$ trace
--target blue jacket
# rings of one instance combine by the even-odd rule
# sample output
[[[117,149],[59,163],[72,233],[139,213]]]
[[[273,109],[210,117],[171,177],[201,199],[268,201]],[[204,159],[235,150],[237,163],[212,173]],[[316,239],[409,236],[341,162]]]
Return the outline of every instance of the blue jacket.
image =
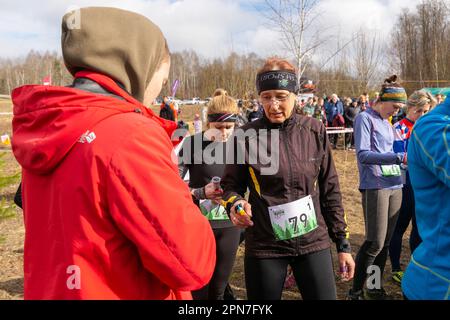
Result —
[[[402,289],[408,299],[430,299],[449,300],[450,296],[450,97],[445,102],[418,120],[411,135],[408,147],[408,163],[410,176],[414,191],[416,204],[416,218],[419,233],[423,241],[414,252],[402,281]]]
[[[327,119],[328,125],[330,126],[334,118],[337,114],[341,114],[342,115],[344,114],[344,110],[342,102],[339,100],[335,103],[334,103],[331,101],[327,103],[325,108]]]

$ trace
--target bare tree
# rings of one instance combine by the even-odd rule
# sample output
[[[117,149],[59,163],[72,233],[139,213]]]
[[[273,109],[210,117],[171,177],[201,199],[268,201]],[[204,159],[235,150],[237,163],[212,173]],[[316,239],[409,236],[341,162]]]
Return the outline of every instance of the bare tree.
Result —
[[[380,40],[380,36],[377,34],[369,34],[367,30],[362,28],[358,31],[356,39],[353,43],[353,51],[352,49],[353,57],[349,60],[353,62],[353,67],[356,73],[356,77],[359,81],[358,92],[361,93],[367,91],[369,87],[369,82],[377,78],[378,73],[382,69],[381,62],[384,46]]]
[[[320,31],[312,29],[313,24],[319,16],[317,8],[318,0],[265,0],[263,8],[260,13],[269,21],[269,26],[280,33],[282,42],[286,51],[293,55],[298,72],[298,79],[300,80],[307,67],[306,59],[328,39],[322,36]]]
[[[397,62],[400,66],[402,78],[409,82],[407,85],[410,91],[426,86],[441,86],[450,85],[450,15],[450,7],[447,0],[423,0],[417,7],[415,12],[404,10],[399,17],[395,26],[393,39],[390,50],[394,63]]]
[[[259,12],[269,21],[269,25],[281,35],[281,40],[287,53],[293,56],[298,72],[297,76],[300,83],[303,75],[313,59],[312,58],[319,48],[331,40],[334,36],[327,31],[329,30],[319,23],[322,12],[320,12],[318,4],[320,0],[264,0],[263,9]],[[331,52],[325,62],[318,69],[322,69],[339,54],[339,52],[349,45],[355,38],[353,35],[350,40],[337,47],[335,51]]]

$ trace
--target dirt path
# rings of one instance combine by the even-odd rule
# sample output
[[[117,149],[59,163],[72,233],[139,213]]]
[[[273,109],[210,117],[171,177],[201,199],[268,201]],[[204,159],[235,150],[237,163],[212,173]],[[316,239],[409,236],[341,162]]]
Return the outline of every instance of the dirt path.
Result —
[[[22,213],[17,210],[17,216],[14,218],[6,220],[0,223],[0,234],[4,239],[0,243],[0,299],[23,299],[23,244],[25,231],[23,225]]]

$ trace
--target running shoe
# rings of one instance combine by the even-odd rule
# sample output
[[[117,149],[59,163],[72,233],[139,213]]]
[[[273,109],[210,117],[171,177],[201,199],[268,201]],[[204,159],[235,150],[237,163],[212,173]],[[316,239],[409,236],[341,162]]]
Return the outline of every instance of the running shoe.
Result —
[[[365,295],[365,299],[368,300],[390,300],[392,299],[386,292],[383,288],[379,289],[367,289]]]
[[[350,289],[346,297],[346,300],[365,300],[364,294],[362,290],[356,291],[352,291],[354,290]]]

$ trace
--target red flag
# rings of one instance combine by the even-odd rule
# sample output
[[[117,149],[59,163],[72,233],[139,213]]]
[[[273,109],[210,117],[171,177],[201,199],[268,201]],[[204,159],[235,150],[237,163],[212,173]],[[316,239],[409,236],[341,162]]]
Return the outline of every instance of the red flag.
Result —
[[[43,83],[43,85],[51,85],[51,77],[50,75],[45,77],[44,77],[42,81]]]

